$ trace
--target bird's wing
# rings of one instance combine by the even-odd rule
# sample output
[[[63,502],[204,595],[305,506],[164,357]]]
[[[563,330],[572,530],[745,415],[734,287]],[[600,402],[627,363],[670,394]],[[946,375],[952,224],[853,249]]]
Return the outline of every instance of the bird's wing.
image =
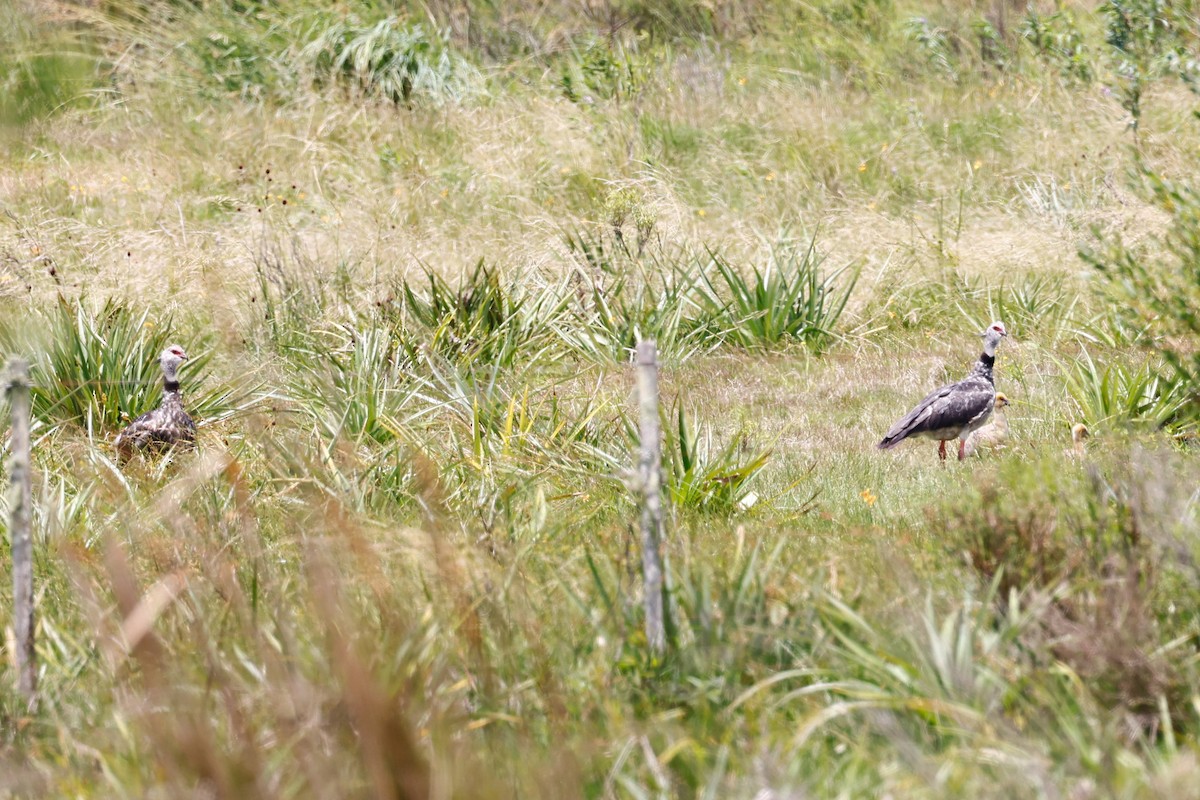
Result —
[[[116,440],[118,447],[124,442],[136,441],[157,427],[156,420],[158,409],[154,409],[140,415],[121,431]]]
[[[141,415],[132,422],[120,433],[114,443],[119,453],[127,454],[133,449],[142,448],[155,443],[159,445],[171,445],[177,442],[189,442],[195,439],[195,425],[185,412],[171,413],[160,407]]]
[[[915,434],[959,428],[965,428],[975,423],[981,424],[990,413],[994,404],[995,391],[993,385],[985,379],[972,377],[960,382],[942,387],[929,394],[904,417],[895,423],[878,446],[882,449],[887,449]]]

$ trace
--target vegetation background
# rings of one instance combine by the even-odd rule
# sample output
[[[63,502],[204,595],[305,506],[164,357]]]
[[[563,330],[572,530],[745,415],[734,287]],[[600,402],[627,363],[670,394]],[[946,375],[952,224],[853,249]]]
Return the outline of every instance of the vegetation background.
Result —
[[[2,0],[0,11],[0,353],[34,361],[35,527],[40,698],[32,709],[17,695],[11,665],[0,676],[0,797],[1175,798],[1200,797],[1200,471],[1195,438],[1200,380],[1200,125],[1195,116],[1200,7],[1186,0],[1075,2],[852,0],[427,0]],[[656,658],[641,635],[636,509],[626,484],[634,458],[631,345],[654,336],[663,356],[669,648]],[[976,334],[994,318],[1008,324],[996,381],[1012,402],[1006,450],[941,468],[928,441],[876,452],[883,431],[933,386],[962,376],[978,353]],[[125,421],[157,403],[157,352],[174,341],[189,350],[184,401],[201,425],[198,451],[117,467],[110,443]],[[0,556],[0,620],[11,621],[8,548]],[[1068,453],[1073,422],[1090,425],[1088,453]]]

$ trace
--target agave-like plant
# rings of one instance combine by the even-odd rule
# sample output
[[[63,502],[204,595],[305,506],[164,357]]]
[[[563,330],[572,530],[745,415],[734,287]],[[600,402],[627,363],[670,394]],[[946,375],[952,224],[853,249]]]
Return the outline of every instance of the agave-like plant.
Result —
[[[1012,329],[1028,333],[1036,331],[1054,343],[1069,331],[1069,323],[1079,302],[1079,295],[1066,290],[1060,277],[1030,274],[994,289],[964,284],[961,290],[964,298],[955,301],[957,308],[973,329],[984,329],[996,319],[1004,320]]]
[[[6,353],[21,353],[31,358],[33,417],[48,428],[72,424],[103,432],[117,429],[141,413],[157,405],[163,385],[158,355],[177,338],[168,321],[157,325],[147,308],[139,311],[111,299],[93,313],[85,303],[62,299],[45,315],[38,314],[15,325],[0,328],[0,350]],[[247,393],[226,384],[206,385],[204,377],[213,352],[189,346],[192,355],[182,368],[188,410],[199,423],[228,416]]]
[[[559,335],[568,348],[585,357],[599,361],[625,361],[639,340],[654,339],[663,358],[677,363],[717,346],[721,340],[713,334],[715,327],[696,295],[698,277],[686,253],[674,258],[659,255],[642,259],[635,257],[621,241],[610,244],[601,236],[581,232],[566,235],[566,242],[581,268],[575,273],[577,306],[575,315],[559,315],[554,323]]]
[[[714,320],[713,325],[724,339],[746,348],[771,347],[790,341],[801,341],[819,351],[833,339],[835,326],[845,308],[858,277],[852,274],[844,286],[838,287],[839,278],[847,271],[843,268],[825,276],[821,269],[822,258],[817,255],[815,236],[803,250],[787,242],[774,247],[764,268],[754,267],[749,278],[718,253],[708,250],[715,276],[703,271],[701,302]]]
[[[306,346],[290,348],[287,352],[296,376],[290,387],[290,394],[297,402],[297,410],[316,421],[330,437],[346,436],[354,440],[370,439],[377,443],[387,443],[397,439],[401,425],[401,412],[420,387],[408,378],[406,367],[408,360],[385,327],[343,326],[318,332]]]
[[[1158,428],[1173,423],[1187,405],[1190,399],[1182,382],[1164,377],[1152,364],[1145,364],[1134,370],[1116,361],[1101,368],[1085,348],[1071,367],[1064,368],[1067,391],[1076,404],[1081,418],[1090,426],[1096,427],[1125,425]]]
[[[481,258],[456,289],[433,270],[424,271],[428,286],[423,290],[405,279],[398,288],[404,304],[398,311],[385,310],[400,344],[414,360],[426,349],[463,367],[479,365],[510,366],[521,356],[527,362],[537,359],[551,342],[549,320],[560,314],[566,303],[554,286],[537,295],[524,288],[521,280],[505,280]]]
[[[748,509],[756,501],[749,487],[755,477],[765,466],[771,455],[769,450],[755,451],[745,456],[736,437],[723,446],[717,443],[712,426],[691,427],[681,404],[676,410],[675,426],[664,426],[666,432],[663,463],[668,492],[675,507],[706,511],[727,512]]]

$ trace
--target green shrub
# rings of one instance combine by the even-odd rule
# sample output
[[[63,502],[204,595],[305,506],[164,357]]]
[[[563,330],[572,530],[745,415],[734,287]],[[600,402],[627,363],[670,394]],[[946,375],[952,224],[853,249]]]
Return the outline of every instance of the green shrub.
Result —
[[[477,77],[475,71],[464,58],[453,51],[445,36],[431,32],[421,24],[407,25],[394,15],[371,25],[352,20],[337,21],[312,34],[311,41],[303,50],[303,57],[310,64],[317,81],[339,80],[347,82],[367,95],[381,98],[399,105],[409,105],[415,96],[436,100],[461,99],[473,86]]]
[[[927,17],[913,17],[906,22],[905,30],[908,37],[934,71],[951,78],[957,77],[957,68],[951,42],[951,34],[947,29],[932,22]]]
[[[1074,14],[1068,8],[1049,14],[1040,14],[1032,4],[1026,11],[1019,28],[1019,34],[1041,59],[1056,67],[1064,77],[1089,83],[1094,76],[1093,57],[1088,48],[1084,34],[1080,29]]]
[[[647,58],[638,55],[636,50],[600,39],[594,39],[581,49],[574,49],[563,66],[560,75],[560,84],[565,97],[574,103],[604,100],[628,101],[636,96],[647,83],[652,62]]]
[[[77,105],[88,97],[100,82],[100,60],[88,37],[63,26],[40,25],[24,14],[19,3],[0,3],[0,125],[21,125],[47,116],[66,107]]]
[[[629,250],[623,238],[580,231],[566,236],[566,243],[576,260],[572,281],[576,301],[572,314],[563,315],[555,324],[556,331],[568,348],[586,357],[600,361],[625,361],[641,339],[654,339],[663,358],[678,362],[718,345],[720,338],[712,334],[714,327],[696,297],[697,276],[687,253],[667,254],[659,251],[641,258]]]
[[[1080,255],[1106,278],[1108,295],[1114,302],[1115,312],[1127,328],[1141,334],[1142,342],[1160,353],[1175,375],[1167,384],[1177,383],[1180,420],[1195,419],[1200,412],[1200,192],[1188,185],[1167,180],[1146,166],[1141,166],[1140,172],[1149,200],[1169,216],[1170,222],[1165,234],[1156,238],[1160,255],[1151,258],[1144,243],[1138,247],[1128,245],[1118,236],[1103,237],[1097,246],[1084,250]]]
[[[996,585],[998,602],[1044,607],[1022,636],[1031,653],[1058,658],[1086,680],[1091,694],[1123,714],[1128,737],[1155,736],[1163,724],[1188,725],[1189,660],[1194,657],[1194,644],[1179,648],[1162,648],[1159,643],[1192,636],[1194,602],[1200,598],[1200,578],[1187,542],[1195,529],[1194,518],[1180,525],[1164,516],[1175,513],[1162,501],[1165,491],[1178,491],[1162,464],[1146,458],[1107,480],[1095,472],[1062,469],[1054,459],[1032,465],[1023,463],[980,476],[974,490],[963,494],[943,511],[938,522],[949,541],[986,583]],[[1179,615],[1178,605],[1187,603],[1188,613]],[[1156,505],[1145,502],[1147,496],[1159,497]]]
[[[683,708],[696,717],[696,724],[717,730],[729,722],[721,714],[742,695],[748,682],[767,678],[794,662],[799,652],[811,647],[811,614],[802,613],[803,605],[789,602],[780,591],[794,565],[786,552],[786,537],[769,544],[763,538],[747,543],[745,531],[736,532],[731,557],[718,563],[688,552],[701,546],[683,533],[670,549],[683,557],[666,564],[664,620],[669,647],[663,657],[652,654],[645,641],[641,603],[631,603],[622,564],[599,550],[587,553],[593,596],[575,598],[584,608],[597,610],[597,628],[620,645],[615,668],[623,679],[621,686],[650,714],[658,708]]]
[[[224,14],[207,18],[213,21],[193,34],[188,44],[188,51],[196,69],[218,93],[227,93],[250,99],[261,99],[269,94],[290,71],[285,65],[286,41],[276,28],[258,24],[254,17],[237,14]]]
[[[408,378],[408,357],[386,328],[348,325],[315,332],[310,337],[306,345],[289,347],[285,352],[294,369],[289,394],[298,401],[298,410],[319,425],[330,442],[343,436],[355,441],[366,439],[379,443],[390,443],[400,436],[401,413],[418,389]]]
[[[1186,77],[1195,75],[1195,55],[1189,50],[1195,46],[1195,13],[1190,3],[1175,3],[1170,0],[1109,0],[1099,8],[1105,19],[1105,39],[1110,49],[1115,90],[1123,108],[1130,114],[1129,125],[1137,141],[1142,114],[1142,101],[1147,88],[1154,80],[1172,73],[1180,73]]]

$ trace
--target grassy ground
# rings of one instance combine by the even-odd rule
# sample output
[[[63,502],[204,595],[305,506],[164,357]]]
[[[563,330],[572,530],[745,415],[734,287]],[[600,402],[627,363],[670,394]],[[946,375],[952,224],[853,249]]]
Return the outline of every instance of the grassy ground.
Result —
[[[1144,192],[1134,166],[1186,183],[1200,165],[1194,97],[1150,44],[1137,106],[1123,61],[1145,51],[1112,46],[1118,9],[1135,17],[1145,2],[1020,9],[1003,2],[456,4],[168,2],[9,4],[0,13],[0,354],[23,353],[35,362],[35,511],[41,694],[33,710],[16,695],[12,669],[0,681],[0,797],[1194,797],[1200,784],[1200,641],[1195,388],[1172,378],[1162,351],[1195,353],[1196,339],[1138,327],[1116,283],[1079,256],[1118,240],[1142,263],[1169,270],[1174,209]],[[635,412],[629,347],[638,336],[655,336],[662,348],[671,630],[667,655],[651,655],[642,634],[637,512],[629,490]],[[993,318],[1009,326],[996,366],[1012,432],[1006,450],[942,467],[929,441],[877,452],[883,431],[931,388],[966,373]],[[111,442],[126,420],[156,403],[156,354],[171,341],[185,346],[184,401],[200,423],[198,451],[116,465]],[[1195,8],[1166,3],[1174,27],[1153,46],[1195,53]],[[1093,432],[1084,459],[1066,453],[1075,421]],[[377,58],[331,67],[346,47]]]

